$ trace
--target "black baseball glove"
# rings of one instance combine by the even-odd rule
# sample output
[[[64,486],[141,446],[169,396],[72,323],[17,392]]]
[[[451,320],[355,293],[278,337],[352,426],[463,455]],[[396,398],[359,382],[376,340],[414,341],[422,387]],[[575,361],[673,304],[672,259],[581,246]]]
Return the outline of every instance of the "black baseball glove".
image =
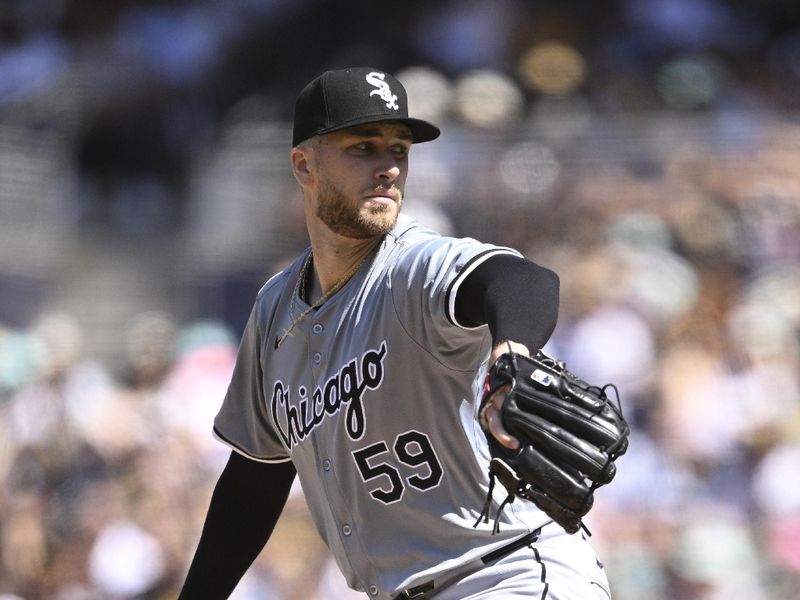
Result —
[[[615,460],[627,451],[629,427],[622,414],[616,387],[612,384],[599,387],[588,384],[566,370],[564,363],[548,357],[540,352],[533,358],[510,352],[500,356],[487,375],[479,419],[487,437],[492,458],[490,465],[490,488],[485,507],[475,526],[483,520],[488,523],[493,488],[496,478],[504,485],[509,495],[500,507],[495,524],[496,533],[501,510],[517,497],[531,501],[568,532],[574,533],[583,527],[582,518],[592,508],[595,489],[612,481],[616,473]],[[501,445],[488,431],[484,416],[492,395],[505,386],[510,386],[501,407],[501,418],[506,430],[521,442],[519,450],[511,450]],[[606,389],[614,389],[618,405],[612,404],[606,394]]]

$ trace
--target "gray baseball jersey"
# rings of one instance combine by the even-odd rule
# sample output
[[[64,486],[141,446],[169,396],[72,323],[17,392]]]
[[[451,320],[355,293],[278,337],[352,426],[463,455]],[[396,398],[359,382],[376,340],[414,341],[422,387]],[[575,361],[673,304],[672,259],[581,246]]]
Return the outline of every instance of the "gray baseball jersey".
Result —
[[[307,306],[301,298],[292,299],[305,256],[268,281],[258,295],[244,334],[230,387],[214,425],[215,435],[238,452],[261,462],[293,461],[313,520],[351,587],[377,598],[392,598],[393,592],[436,577],[546,523],[549,519],[530,502],[515,502],[502,513],[500,535],[491,535],[491,523],[473,528],[488,492],[488,449],[475,414],[492,340],[487,326],[469,328],[458,323],[454,308],[460,285],[472,270],[494,254],[518,252],[468,239],[443,237],[401,214],[397,224],[355,274],[330,300],[296,325],[292,335],[277,349],[276,340]],[[502,502],[506,493],[497,489],[495,502]]]

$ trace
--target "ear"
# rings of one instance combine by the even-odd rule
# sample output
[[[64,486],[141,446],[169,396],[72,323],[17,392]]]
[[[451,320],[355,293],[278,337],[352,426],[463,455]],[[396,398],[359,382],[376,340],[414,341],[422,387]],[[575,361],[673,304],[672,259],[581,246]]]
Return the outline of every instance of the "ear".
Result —
[[[290,157],[293,173],[295,178],[301,186],[305,187],[313,181],[313,175],[310,168],[310,148],[299,146],[292,149]]]

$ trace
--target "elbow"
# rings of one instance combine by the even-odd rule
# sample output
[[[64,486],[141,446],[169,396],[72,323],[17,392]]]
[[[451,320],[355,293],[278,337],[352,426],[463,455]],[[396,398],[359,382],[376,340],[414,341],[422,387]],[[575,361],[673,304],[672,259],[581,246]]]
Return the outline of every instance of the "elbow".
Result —
[[[557,273],[545,267],[535,265],[537,270],[537,277],[539,284],[544,291],[550,294],[555,302],[558,302],[560,286],[560,278]]]
[[[542,272],[540,276],[540,288],[542,291],[542,304],[541,309],[543,317],[548,323],[551,335],[555,327],[558,319],[560,299],[560,277],[553,271],[540,266]]]
[[[560,279],[557,273],[545,267],[541,266],[527,260],[529,277],[528,284],[535,292],[535,296],[539,299],[539,303],[542,309],[557,313],[560,299]]]

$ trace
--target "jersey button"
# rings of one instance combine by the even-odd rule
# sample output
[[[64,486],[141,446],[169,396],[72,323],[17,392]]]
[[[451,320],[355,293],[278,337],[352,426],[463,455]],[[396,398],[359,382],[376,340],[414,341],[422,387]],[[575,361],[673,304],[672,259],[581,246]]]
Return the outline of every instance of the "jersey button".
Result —
[[[325,459],[322,464],[324,471],[330,471],[331,467],[331,462],[329,459]]]
[[[352,532],[352,528],[349,524],[345,524],[342,528],[342,533],[346,536],[350,536]]]
[[[322,359],[322,357],[321,353],[318,352],[313,355],[313,360],[315,364],[320,364]]]
[[[378,589],[376,585],[373,585],[369,586],[369,594],[373,596],[376,596],[378,593]]]
[[[322,333],[324,329],[323,325],[319,323],[317,323],[313,325],[312,329],[313,333],[318,334]]]

